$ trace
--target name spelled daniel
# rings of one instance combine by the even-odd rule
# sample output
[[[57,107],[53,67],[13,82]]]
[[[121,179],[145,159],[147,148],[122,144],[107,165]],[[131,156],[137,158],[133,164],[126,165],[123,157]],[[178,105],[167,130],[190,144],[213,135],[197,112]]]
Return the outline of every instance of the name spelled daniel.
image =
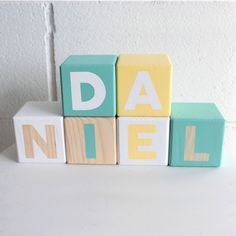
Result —
[[[116,164],[119,159],[119,164],[142,164],[161,165],[186,166],[219,166],[220,164],[224,126],[224,120],[214,104],[188,104],[180,103],[175,105],[171,119],[171,131],[170,129],[172,66],[169,58],[165,55],[120,55],[117,60],[117,56],[71,56],[60,66],[62,92],[63,118],[60,114],[52,121],[48,122],[46,118],[39,122],[32,118],[31,123],[23,122],[21,119],[14,121],[17,139],[18,152],[22,162],[42,159],[51,161],[83,164]],[[215,125],[208,126],[209,119],[213,119]],[[212,133],[217,133],[220,135],[207,138]],[[179,118],[179,114],[185,114],[187,119],[183,117]],[[212,113],[212,118],[205,118]],[[213,149],[214,145],[220,148]],[[171,143],[169,150],[169,139]]]

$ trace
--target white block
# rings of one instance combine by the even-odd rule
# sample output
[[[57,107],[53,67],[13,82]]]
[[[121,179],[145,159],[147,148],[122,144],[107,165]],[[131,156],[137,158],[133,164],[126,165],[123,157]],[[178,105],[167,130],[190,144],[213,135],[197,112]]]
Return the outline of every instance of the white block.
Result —
[[[124,165],[168,165],[168,155],[169,133],[169,117],[144,118],[142,117],[123,117],[118,119],[119,143],[119,164]]]
[[[57,102],[28,102],[22,107],[14,117],[14,124],[16,140],[18,152],[18,158],[19,162],[30,162],[41,163],[45,162],[50,163],[66,163],[65,150],[64,137],[63,118],[61,108],[61,104]]]

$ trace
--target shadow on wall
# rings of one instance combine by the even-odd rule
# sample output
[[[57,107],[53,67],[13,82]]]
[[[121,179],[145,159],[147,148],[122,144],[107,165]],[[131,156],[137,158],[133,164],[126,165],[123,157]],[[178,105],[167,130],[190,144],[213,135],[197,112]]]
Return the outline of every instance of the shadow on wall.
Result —
[[[15,142],[14,133],[13,120],[11,118],[7,119],[1,119],[0,117],[0,129],[1,133],[0,142],[0,152],[1,152],[9,146],[13,144]]]

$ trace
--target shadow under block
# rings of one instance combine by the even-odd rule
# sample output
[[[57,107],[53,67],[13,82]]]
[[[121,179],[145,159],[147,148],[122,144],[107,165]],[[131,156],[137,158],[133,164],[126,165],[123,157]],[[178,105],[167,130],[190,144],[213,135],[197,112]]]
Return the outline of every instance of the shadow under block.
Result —
[[[117,56],[113,55],[75,55],[67,58],[65,62],[60,67],[60,71],[62,91],[63,108],[64,116],[90,116],[111,117],[116,115],[116,64]]]
[[[159,117],[155,118],[139,117],[119,117],[118,120],[119,144],[119,164],[124,165],[168,165],[168,154],[169,132],[169,117]]]
[[[67,163],[72,164],[117,164],[116,145],[116,118],[102,118],[84,117],[74,118],[68,117],[64,119],[65,131],[65,138],[67,159]]]
[[[168,56],[163,54],[149,54],[144,55],[120,55],[117,64],[117,84],[118,116],[128,116],[151,117],[162,116],[166,117],[170,116],[171,110],[171,101],[172,79],[172,65]]]
[[[39,163],[43,162],[52,163],[65,163],[66,160],[65,155],[64,132],[63,124],[63,120],[61,108],[61,104],[57,102],[28,102],[20,109],[14,117],[14,124],[16,140],[17,147],[18,153],[18,158],[19,162],[32,162]]]
[[[169,164],[172,166],[188,166],[211,167],[215,167],[220,166],[221,161],[224,131],[224,119],[215,105],[211,103],[174,103],[172,106],[171,125],[170,146],[170,157]]]

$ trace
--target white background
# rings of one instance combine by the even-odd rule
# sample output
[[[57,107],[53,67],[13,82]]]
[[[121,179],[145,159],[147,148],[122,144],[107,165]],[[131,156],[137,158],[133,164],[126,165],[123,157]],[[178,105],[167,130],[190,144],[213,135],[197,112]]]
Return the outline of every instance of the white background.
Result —
[[[191,3],[183,2],[134,2],[130,3],[108,2],[42,3],[38,2],[30,3],[2,3],[0,5],[0,151],[6,147],[14,141],[13,128],[11,118],[24,103],[29,100],[51,100],[60,99],[59,66],[68,55],[82,53],[156,53],[163,52],[169,54],[174,64],[173,84],[173,101],[206,101],[215,102],[221,110],[227,121],[226,147],[235,152],[236,127],[236,3],[232,2]]]

